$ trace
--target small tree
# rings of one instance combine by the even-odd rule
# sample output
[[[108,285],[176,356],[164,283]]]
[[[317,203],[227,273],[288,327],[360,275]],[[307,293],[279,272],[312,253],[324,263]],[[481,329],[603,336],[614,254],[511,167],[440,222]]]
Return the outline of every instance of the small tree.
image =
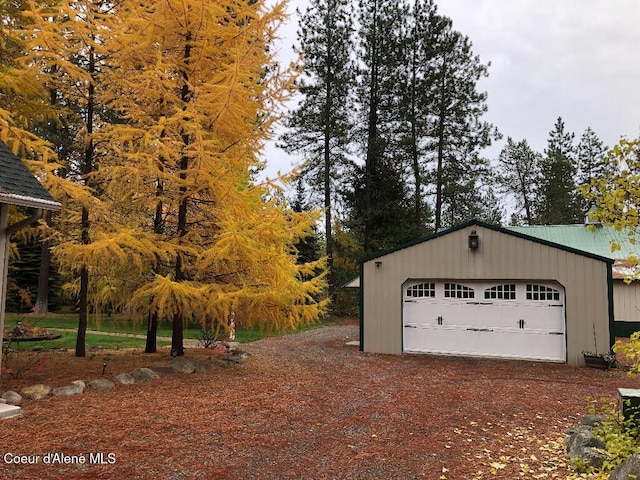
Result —
[[[622,138],[608,154],[606,160],[606,175],[593,178],[589,184],[580,187],[580,191],[586,200],[596,207],[592,214],[592,218],[619,231],[624,231],[632,243],[636,243],[639,224],[640,194],[640,139],[629,140]],[[640,373],[640,332],[636,332],[631,336],[629,341],[625,343],[618,342],[614,348],[615,352],[625,356],[635,364],[631,373]],[[633,256],[627,260],[632,268],[625,279],[627,283],[640,278],[640,258]],[[620,245],[612,240],[612,251],[620,249]]]

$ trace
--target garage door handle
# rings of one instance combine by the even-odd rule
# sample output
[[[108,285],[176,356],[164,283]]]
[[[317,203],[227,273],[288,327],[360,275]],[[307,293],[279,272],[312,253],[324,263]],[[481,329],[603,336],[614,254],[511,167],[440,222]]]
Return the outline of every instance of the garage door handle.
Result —
[[[405,325],[405,328],[417,328],[417,326],[413,325]]]
[[[561,307],[564,305],[562,304],[550,304],[547,306],[552,307]]]
[[[564,335],[563,332],[547,332],[551,335]]]
[[[493,329],[483,328],[467,328],[467,331],[487,332],[491,332],[495,331]]]

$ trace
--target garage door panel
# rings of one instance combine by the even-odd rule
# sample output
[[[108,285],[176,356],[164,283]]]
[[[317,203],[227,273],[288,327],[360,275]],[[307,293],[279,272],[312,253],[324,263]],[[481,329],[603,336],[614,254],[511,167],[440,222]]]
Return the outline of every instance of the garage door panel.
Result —
[[[523,282],[424,281],[430,288],[429,298],[405,298],[403,316],[403,327],[404,351],[429,353],[559,361],[566,361],[564,309],[564,292],[561,286],[552,282],[527,283]]]

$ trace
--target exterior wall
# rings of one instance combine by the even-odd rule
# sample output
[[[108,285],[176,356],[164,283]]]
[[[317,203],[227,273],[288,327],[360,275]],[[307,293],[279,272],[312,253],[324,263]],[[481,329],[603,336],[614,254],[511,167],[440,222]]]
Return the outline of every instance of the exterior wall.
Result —
[[[627,322],[640,322],[640,281],[635,281],[628,285],[622,280],[614,280],[614,313],[616,321]]]
[[[630,284],[626,284],[623,280],[617,279],[614,282],[613,292],[614,298],[614,316],[615,320],[614,329],[614,335],[617,337],[628,337],[633,333],[640,330],[640,281],[634,281]]]
[[[472,225],[368,261],[363,264],[361,274],[363,329],[362,347],[365,351],[385,353],[402,353],[402,284],[409,279],[539,280],[555,280],[565,287],[567,363],[577,365],[583,365],[582,351],[594,351],[594,325],[598,351],[607,351],[610,345],[609,316],[609,304],[606,262],[576,254],[478,225]],[[468,234],[475,229],[480,239],[480,247],[474,251],[468,249]]]

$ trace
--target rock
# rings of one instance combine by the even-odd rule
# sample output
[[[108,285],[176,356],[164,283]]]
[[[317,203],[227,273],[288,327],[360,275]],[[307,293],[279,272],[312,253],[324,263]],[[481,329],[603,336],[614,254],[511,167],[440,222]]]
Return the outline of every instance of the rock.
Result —
[[[79,394],[83,393],[84,389],[83,385],[74,384],[70,384],[72,385],[67,385],[62,387],[54,388],[52,392],[54,396],[70,396]]]
[[[601,449],[607,447],[604,442],[593,435],[591,426],[581,425],[571,431],[570,435],[565,440],[569,459],[580,458],[585,465],[597,468],[601,468],[603,464],[609,457],[606,453],[601,452],[595,449]]]
[[[135,379],[131,374],[127,373],[122,373],[116,376],[116,380],[121,384],[123,384],[127,385],[135,383]]]
[[[108,380],[101,378],[100,379],[96,379],[88,383],[88,387],[92,389],[92,390],[101,391],[110,390],[114,388],[114,383]]]
[[[614,469],[610,475],[609,480],[625,480],[640,479],[640,454],[636,453],[630,457],[621,464]]]
[[[246,352],[241,350],[233,350],[231,354],[231,361],[240,364],[244,363],[245,359],[250,355]]]
[[[159,378],[158,374],[152,370],[148,368],[138,368],[134,370],[133,375],[134,379],[138,381],[150,381]]]
[[[77,385],[82,388],[83,391],[86,387],[86,385],[84,381],[80,380],[76,380],[71,383],[73,385]]]
[[[184,357],[176,357],[171,363],[171,367],[176,371],[182,373],[192,373],[196,372],[199,368],[199,364],[196,360]]]
[[[30,399],[37,400],[43,399],[49,397],[51,393],[51,387],[41,384],[36,384],[29,387],[25,387],[21,392],[22,396]]]
[[[593,435],[591,428],[586,426],[580,426],[572,430],[573,431],[567,438],[565,443],[571,458],[571,451],[575,452],[585,447],[605,448],[605,443]]]
[[[588,414],[583,417],[580,425],[584,426],[595,427],[600,425],[609,418],[605,416],[596,414]]]
[[[19,405],[22,401],[22,396],[16,392],[12,391],[7,391],[2,395],[3,403],[6,403],[12,405]]]
[[[1,397],[0,398],[0,404],[7,404],[7,403],[6,399],[5,399]]]

